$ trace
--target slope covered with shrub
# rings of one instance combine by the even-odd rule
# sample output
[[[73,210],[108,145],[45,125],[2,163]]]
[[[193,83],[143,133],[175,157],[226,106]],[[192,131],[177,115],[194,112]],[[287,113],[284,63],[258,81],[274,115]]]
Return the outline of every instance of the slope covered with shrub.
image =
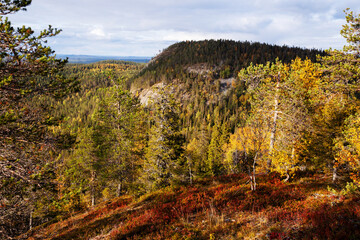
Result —
[[[141,64],[109,61],[90,65],[69,65],[63,69],[65,63],[54,59],[49,48],[29,62],[21,60],[25,54],[12,55],[13,44],[5,43],[7,58],[34,67],[45,64],[38,72],[19,71],[7,61],[2,62],[0,71],[7,72],[8,67],[19,74],[2,76],[0,80],[1,102],[0,124],[4,135],[0,144],[3,152],[0,157],[1,172],[0,227],[0,238],[11,238],[30,229],[29,234],[21,238],[54,239],[110,239],[196,239],[279,238],[301,239],[322,238],[327,239],[358,238],[359,199],[357,189],[360,183],[360,94],[359,27],[360,17],[346,11],[346,23],[341,33],[350,43],[342,50],[329,51],[316,62],[312,57],[317,51],[229,41],[184,42],[171,46],[140,71]],[[14,1],[0,0],[8,6],[16,4],[14,12],[26,6],[32,1]],[[0,25],[12,31],[10,24],[7,20]],[[300,170],[304,173],[315,172],[309,176],[298,176]],[[75,93],[65,87],[70,82]],[[50,30],[42,34],[57,34]],[[147,104],[140,104],[147,97]]]
[[[189,187],[176,187],[164,189],[147,194],[138,198],[125,196],[105,202],[86,212],[76,214],[70,218],[48,226],[40,227],[21,237],[24,239],[171,239],[297,239],[358,239],[360,235],[360,201],[359,192],[354,185],[348,185],[345,190],[339,191],[339,185],[333,185],[329,176],[308,174],[295,178],[293,182],[285,183],[275,174],[258,176],[259,187],[257,191],[251,191],[245,175],[231,175],[197,181]]]
[[[53,203],[58,217],[67,217],[76,212],[103,206],[103,202],[120,195],[149,196],[149,201],[127,197],[126,204],[114,203],[123,206],[115,215],[104,209],[109,218],[99,219],[75,229],[64,223],[66,227],[52,225],[59,233],[58,239],[78,237],[82,234],[94,236],[100,232],[104,237],[149,239],[170,238],[180,229],[193,235],[194,239],[208,238],[214,234],[224,238],[229,234],[236,239],[244,234],[251,239],[257,234],[249,230],[228,233],[228,228],[235,219],[230,217],[232,213],[246,214],[251,224],[261,225],[257,232],[281,237],[285,235],[294,238],[309,238],[326,230],[328,239],[332,237],[330,230],[318,224],[317,206],[323,205],[325,210],[320,208],[320,218],[330,219],[352,228],[351,222],[343,222],[334,215],[327,216],[329,206],[333,206],[329,191],[319,178],[314,178],[317,192],[313,192],[311,184],[290,183],[276,183],[284,188],[279,191],[264,173],[275,172],[283,176],[286,182],[300,169],[333,176],[334,183],[339,183],[338,173],[358,185],[358,112],[360,102],[357,91],[359,68],[358,55],[343,51],[333,51],[316,62],[297,58],[288,63],[277,60],[263,64],[253,64],[239,71],[235,78],[225,72],[213,72],[204,65],[186,66],[185,70],[189,75],[170,82],[165,81],[150,88],[143,87],[152,97],[149,105],[140,105],[141,92],[132,96],[127,89],[127,73],[136,74],[137,65],[121,70],[126,65],[119,65],[112,69],[113,63],[106,63],[100,67],[83,65],[67,69],[89,68],[78,72],[83,84],[82,96],[72,95],[59,106],[68,117],[56,131],[70,131],[76,138],[71,148],[58,157],[57,182],[59,189],[59,199]],[[218,231],[206,229],[213,224],[211,219],[206,220],[206,213],[214,215],[224,213],[223,226]],[[209,184],[228,174],[245,174],[225,187],[220,184]],[[339,209],[333,207],[339,214],[355,221],[358,212],[349,212],[347,207]],[[216,190],[222,187],[236,190],[224,190],[224,199],[216,196]],[[340,230],[335,230],[336,237],[346,234]],[[267,228],[282,227],[274,233]],[[262,213],[265,217],[265,225],[260,224]],[[185,225],[192,219],[196,222],[192,225]],[[245,224],[242,219],[236,229]],[[356,206],[356,200],[351,199],[350,203]],[[313,197],[310,193],[327,197]],[[298,227],[286,226],[289,222]],[[181,219],[185,226],[178,225]],[[310,206],[314,202],[316,209]],[[166,228],[175,224],[174,228]]]

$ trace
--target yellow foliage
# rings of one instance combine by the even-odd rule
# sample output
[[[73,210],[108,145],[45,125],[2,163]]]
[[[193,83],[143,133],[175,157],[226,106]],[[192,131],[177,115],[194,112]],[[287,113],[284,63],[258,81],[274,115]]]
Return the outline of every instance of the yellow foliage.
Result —
[[[249,154],[258,153],[265,153],[267,149],[268,145],[269,137],[269,133],[265,130],[254,127],[246,126],[247,127],[238,128],[235,133],[230,135],[229,142],[224,148],[226,152],[225,163],[226,168],[231,172],[236,172],[237,166],[234,165],[234,156],[233,156],[235,152],[241,152]]]
[[[345,164],[349,166],[352,172],[350,175],[351,179],[357,184],[360,185],[360,117],[356,116],[349,119],[349,124],[348,128],[344,131],[345,139],[350,145],[345,147],[340,141],[338,149],[337,155],[335,159],[335,167],[338,167],[340,165]]]
[[[298,169],[297,163],[298,164],[299,163],[299,159],[297,155],[294,153],[289,154],[289,152],[285,151],[274,151],[272,155],[273,156],[269,156],[272,160],[272,171],[274,171],[278,172],[282,175],[285,175],[290,174],[290,175]]]
[[[304,89],[308,91],[315,90],[313,89],[318,89],[319,85],[321,82],[321,78],[322,72],[319,66],[308,59],[306,60],[302,60],[299,58],[295,58],[297,59],[293,60],[290,66],[291,70],[291,76],[296,82],[296,83]]]
[[[105,201],[106,201],[114,197],[114,193],[113,195],[111,191],[109,188],[105,188],[102,192],[102,195]]]
[[[358,185],[360,185],[360,174],[359,176],[360,164],[359,156],[358,154],[354,154],[349,151],[343,147],[342,148],[338,153],[335,159],[336,160],[335,165],[336,168],[342,164],[348,164],[354,172],[350,173],[350,178]]]

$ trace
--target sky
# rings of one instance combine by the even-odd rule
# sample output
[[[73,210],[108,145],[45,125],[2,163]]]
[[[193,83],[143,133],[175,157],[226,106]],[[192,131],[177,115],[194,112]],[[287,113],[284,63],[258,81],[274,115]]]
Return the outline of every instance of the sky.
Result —
[[[344,9],[349,8],[356,13],[360,12],[359,0],[125,0],[33,0],[27,11],[21,12],[8,16],[14,26],[30,26],[35,30],[39,31],[51,25],[62,30],[61,34],[50,39],[47,44],[59,54],[93,55],[106,56],[154,56],[173,43],[188,40],[221,39],[229,39],[239,41],[248,41],[308,48],[326,49],[330,48],[341,49],[346,42],[339,33],[345,22]]]

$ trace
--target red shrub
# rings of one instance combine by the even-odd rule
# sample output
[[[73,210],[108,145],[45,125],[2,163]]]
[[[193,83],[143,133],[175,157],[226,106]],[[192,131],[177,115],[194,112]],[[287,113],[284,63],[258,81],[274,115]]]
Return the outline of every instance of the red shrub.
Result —
[[[303,218],[305,222],[309,224],[308,233],[318,237],[320,239],[360,239],[360,226],[359,215],[357,210],[359,206],[357,206],[340,203],[334,206],[327,203],[320,204],[320,206],[313,210],[308,210],[303,213]]]

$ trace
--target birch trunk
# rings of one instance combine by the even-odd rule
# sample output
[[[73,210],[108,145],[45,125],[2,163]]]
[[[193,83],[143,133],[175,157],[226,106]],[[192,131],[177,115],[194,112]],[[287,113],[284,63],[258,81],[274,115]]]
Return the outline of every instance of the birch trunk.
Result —
[[[254,157],[253,166],[252,178],[253,184],[253,191],[255,191],[257,186],[256,181],[256,174],[255,176],[256,170],[256,166],[257,156],[258,154],[256,153]]]
[[[332,180],[334,183],[337,179],[337,167],[334,166],[333,169],[333,173]]]
[[[189,176],[190,185],[192,185],[193,181],[193,175],[192,177],[193,174],[192,173],[191,164],[189,160],[188,162]]]
[[[32,230],[33,220],[33,210],[31,210],[30,214],[29,225],[29,229]]]
[[[280,76],[280,73],[278,73],[278,77],[275,91],[274,102],[274,112],[270,134],[270,138],[269,155],[270,157],[267,162],[268,167],[268,171],[270,170],[272,163],[272,162],[271,158],[275,142],[276,138],[276,134],[278,115],[279,97]]]
[[[92,177],[91,182],[91,205],[92,207],[95,206],[95,183],[96,175],[95,171],[92,171],[91,176]]]
[[[122,184],[123,183],[119,183],[117,189],[117,193],[116,194],[118,198],[121,194]]]

